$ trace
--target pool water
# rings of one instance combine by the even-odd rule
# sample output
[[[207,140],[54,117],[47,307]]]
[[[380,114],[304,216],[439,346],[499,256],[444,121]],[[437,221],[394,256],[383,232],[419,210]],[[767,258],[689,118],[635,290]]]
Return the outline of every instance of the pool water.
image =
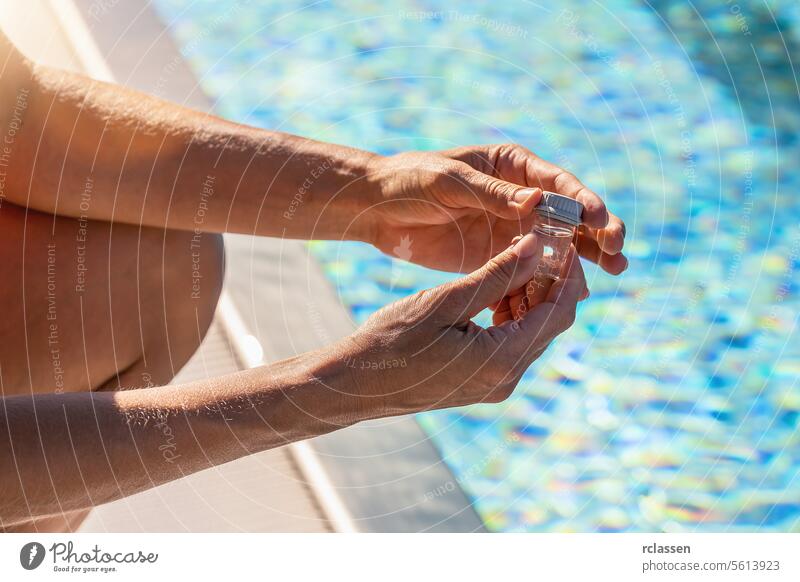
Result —
[[[419,415],[420,422],[491,531],[800,531],[800,272],[800,104],[795,63],[800,63],[800,5],[794,0],[684,1],[532,2],[304,2],[156,0],[157,9],[222,115],[244,122],[387,153],[486,142],[519,142],[578,175],[602,195],[628,225],[629,272],[617,279],[588,268],[592,297],[581,306],[577,322],[528,372],[509,402]],[[388,302],[453,277],[391,260],[363,244],[312,243],[313,250],[357,322]]]

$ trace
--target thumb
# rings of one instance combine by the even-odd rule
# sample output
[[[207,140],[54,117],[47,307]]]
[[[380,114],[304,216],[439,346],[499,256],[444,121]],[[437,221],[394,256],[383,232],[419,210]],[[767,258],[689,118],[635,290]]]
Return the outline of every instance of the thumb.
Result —
[[[482,267],[460,279],[445,285],[445,297],[442,306],[448,319],[453,322],[462,321],[472,318],[485,308],[500,301],[512,290],[522,287],[533,277],[542,255],[543,248],[537,236],[532,233],[526,235],[499,254],[491,259]]]
[[[542,189],[522,186],[482,173],[464,164],[464,168],[460,169],[457,174],[458,182],[451,196],[453,201],[462,207],[483,210],[504,219],[517,219],[530,214],[542,198]]]

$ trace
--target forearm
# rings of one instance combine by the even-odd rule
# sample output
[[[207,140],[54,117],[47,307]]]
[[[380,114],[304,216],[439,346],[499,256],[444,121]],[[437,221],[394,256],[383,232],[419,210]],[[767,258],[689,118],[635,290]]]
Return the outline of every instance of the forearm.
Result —
[[[12,201],[41,210],[64,215],[180,229],[322,239],[367,239],[370,227],[362,215],[372,188],[368,175],[373,153],[240,125],[175,105],[140,93],[51,68],[34,66],[23,131],[18,134],[13,155],[15,188],[10,189]]]
[[[365,418],[362,402],[328,386],[342,385],[338,366],[330,364],[305,365],[306,356],[206,382],[119,392],[56,394],[4,398],[0,418],[0,527],[43,516],[99,505],[246,455],[335,430]]]

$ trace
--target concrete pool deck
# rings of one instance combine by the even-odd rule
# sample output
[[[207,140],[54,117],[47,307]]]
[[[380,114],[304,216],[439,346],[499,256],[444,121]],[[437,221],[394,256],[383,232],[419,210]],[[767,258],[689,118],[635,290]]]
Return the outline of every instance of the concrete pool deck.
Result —
[[[366,423],[301,445],[280,448],[219,467],[96,509],[80,531],[483,531],[483,526],[466,497],[455,484],[455,479],[412,417]],[[320,347],[352,331],[354,324],[302,242],[234,236],[226,238],[226,302],[202,348],[174,381],[178,382],[219,375],[250,365],[283,358]],[[12,35],[30,56],[55,65],[106,78],[207,112],[213,109],[147,1],[103,2],[88,0],[33,0],[3,13],[4,23],[12,23],[18,32]],[[248,359],[247,346],[257,340],[264,354]],[[430,502],[427,494],[448,485],[449,494]]]

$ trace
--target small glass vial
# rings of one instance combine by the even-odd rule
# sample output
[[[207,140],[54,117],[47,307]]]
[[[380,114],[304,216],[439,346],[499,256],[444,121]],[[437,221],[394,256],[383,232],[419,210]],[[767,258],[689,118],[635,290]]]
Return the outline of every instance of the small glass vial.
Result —
[[[572,198],[554,193],[545,191],[541,201],[536,207],[532,232],[537,235],[543,246],[543,253],[532,280],[526,285],[526,307],[529,308],[545,300],[551,286],[560,276],[578,227],[582,222],[583,205]]]

